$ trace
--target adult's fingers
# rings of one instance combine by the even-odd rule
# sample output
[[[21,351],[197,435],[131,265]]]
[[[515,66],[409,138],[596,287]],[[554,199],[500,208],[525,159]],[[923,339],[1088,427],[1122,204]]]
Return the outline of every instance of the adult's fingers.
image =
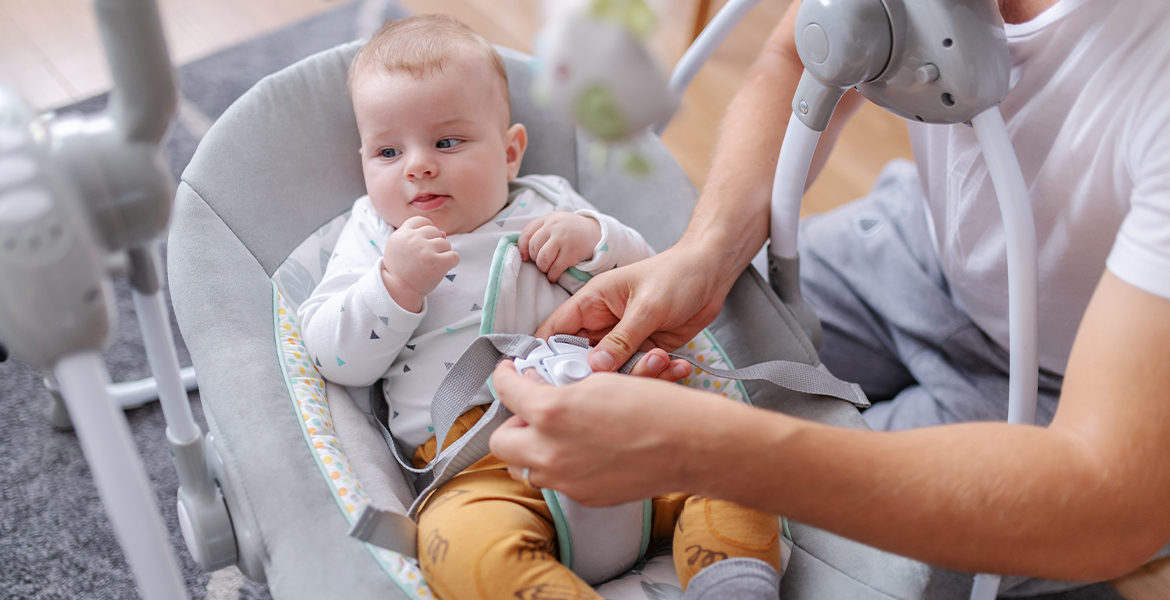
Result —
[[[676,382],[690,375],[692,371],[692,365],[683,359],[671,359],[666,351],[659,348],[655,348],[648,351],[635,365],[630,374],[635,376],[660,379],[672,382]]]
[[[588,356],[588,362],[594,371],[614,371],[627,361],[643,344],[656,329],[658,324],[643,316],[641,312],[632,307],[628,308],[609,333],[602,338]]]
[[[544,404],[550,401],[549,390],[540,388],[552,388],[533,369],[523,373],[518,372],[513,360],[503,360],[493,371],[492,384],[502,404],[512,412],[513,416],[504,425],[511,424],[516,427],[527,427]],[[518,419],[516,423],[511,422]]]
[[[535,446],[537,433],[529,425],[530,419],[543,399],[539,389],[542,384],[516,371],[513,361],[505,360],[500,363],[493,372],[492,379],[493,386],[502,404],[513,412],[513,416],[500,425],[489,439],[490,450],[501,460],[510,464],[527,465],[531,464],[531,460],[527,455]]]
[[[534,333],[535,337],[546,339],[552,335],[561,333],[572,334],[581,334],[585,328],[582,305],[586,297],[580,294],[571,296],[551,313]]]
[[[529,409],[530,403],[529,398],[531,394],[526,392],[528,386],[540,385],[536,382],[518,371],[513,360],[508,359],[500,362],[493,372],[491,381],[494,388],[498,394],[502,403],[515,415],[523,419],[525,414]],[[539,401],[539,397],[534,397],[535,401]]]

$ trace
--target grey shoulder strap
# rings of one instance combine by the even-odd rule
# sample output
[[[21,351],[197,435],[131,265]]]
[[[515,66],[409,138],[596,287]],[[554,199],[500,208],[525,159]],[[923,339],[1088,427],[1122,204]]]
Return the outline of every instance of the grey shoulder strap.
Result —
[[[458,418],[472,406],[487,403],[476,401],[482,398],[481,393],[490,393],[483,389],[490,376],[502,357],[526,356],[540,344],[533,336],[518,334],[487,334],[476,339],[454,364],[437,389],[431,404],[431,414],[437,442],[436,457],[440,454],[451,427]]]
[[[737,369],[718,369],[699,363],[688,357],[671,353],[672,357],[688,361],[696,368],[721,378],[728,379],[765,381],[786,389],[804,393],[831,397],[849,402],[861,409],[871,405],[859,385],[841,380],[830,373],[823,364],[814,365],[793,361],[776,360],[760,363]],[[637,356],[631,361],[636,361]]]
[[[491,433],[512,414],[496,400],[473,427],[448,448],[437,447],[435,460],[422,469],[416,468],[402,456],[395,441],[383,423],[374,419],[394,456],[404,470],[414,475],[414,485],[418,494],[405,516],[397,511],[380,509],[372,504],[366,505],[348,534],[363,541],[413,557],[417,556],[417,530],[414,520],[423,500],[436,488],[489,453],[488,443]],[[487,381],[502,356],[525,356],[540,343],[531,336],[512,334],[492,334],[478,337],[452,367],[436,391],[432,404],[432,420],[438,443],[444,441],[454,421],[470,407],[479,404],[480,395],[486,393]]]

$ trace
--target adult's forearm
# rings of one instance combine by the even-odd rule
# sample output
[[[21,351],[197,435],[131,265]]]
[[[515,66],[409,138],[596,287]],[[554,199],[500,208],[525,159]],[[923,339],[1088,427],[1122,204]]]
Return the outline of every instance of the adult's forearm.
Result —
[[[722,441],[711,439],[696,446],[710,445],[715,449],[705,459],[712,469],[693,476],[702,489],[693,490],[790,517],[890,551],[960,570],[1087,580],[1115,577],[1142,563],[1165,541],[1150,533],[1146,514],[1126,504],[1136,494],[1096,458],[1084,438],[1061,430],[999,424],[967,424],[894,433],[847,430],[802,421],[741,406],[722,408],[735,413],[730,426],[743,432]],[[710,419],[695,419],[695,424],[708,432]]]
[[[803,69],[793,38],[794,22],[799,3],[795,1],[771,35],[728,108],[720,129],[707,182],[682,242],[702,247],[706,255],[718,257],[720,269],[732,279],[749,263],[768,238],[772,183],[785,132],[792,116],[791,104]],[[810,169],[808,183],[813,182],[824,164],[842,128],[862,101],[858,94],[850,92],[840,103],[828,130],[822,135]]]
[[[707,181],[680,244],[695,244],[718,256],[721,266],[733,276],[745,267],[767,238],[771,183],[788,118],[791,113],[789,106],[802,69],[791,38],[795,11],[791,9],[773,32],[748,73],[745,81],[731,101],[721,125]]]

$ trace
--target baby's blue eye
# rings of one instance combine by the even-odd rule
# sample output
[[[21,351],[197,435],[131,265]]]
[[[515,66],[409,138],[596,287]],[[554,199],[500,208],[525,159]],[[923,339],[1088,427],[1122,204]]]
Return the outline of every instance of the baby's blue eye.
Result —
[[[380,151],[380,155],[385,158],[394,158],[398,156],[401,152],[394,148],[385,148]]]
[[[440,149],[449,149],[454,147],[463,142],[462,140],[450,138],[440,139],[436,144],[436,147]]]

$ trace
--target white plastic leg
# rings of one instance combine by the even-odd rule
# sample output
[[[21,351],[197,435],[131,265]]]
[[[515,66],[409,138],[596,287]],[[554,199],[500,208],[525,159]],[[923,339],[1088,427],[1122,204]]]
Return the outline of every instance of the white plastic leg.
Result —
[[[673,69],[668,86],[672,96],[677,100],[682,97],[693,78],[734,28],[760,0],[729,0],[720,10],[689,47]],[[672,116],[654,125],[653,130],[655,134],[662,135]]]
[[[154,377],[132,381],[115,383],[108,386],[107,391],[115,404],[125,410],[139,407],[159,399],[158,384]],[[56,384],[51,374],[44,377],[44,384],[50,395],[49,421],[51,426],[58,431],[68,431],[73,429],[72,423]],[[197,389],[197,382],[193,367],[187,367],[180,370],[180,377],[187,392]]]
[[[116,403],[125,409],[138,407],[156,400],[160,398],[158,381],[153,377],[138,380],[113,383],[108,390]],[[185,367],[180,370],[180,378],[184,389],[188,392],[197,390],[197,381],[193,367]]]
[[[970,598],[970,600],[995,600],[997,596],[1001,577],[997,575],[984,574],[980,574],[975,576]]]
[[[797,235],[799,227],[800,210],[808,173],[821,133],[809,127],[793,114],[790,118],[777,163],[772,192],[770,234],[772,254],[785,259],[794,259],[797,255]]]
[[[1008,422],[1017,424],[1034,424],[1038,376],[1037,317],[1038,290],[1035,225],[1027,188],[1003,120],[997,107],[993,107],[971,119],[998,199],[1004,225],[1008,269],[1010,378]]]
[[[78,438],[116,535],[138,584],[141,595],[147,600],[188,598],[176,558],[171,550],[167,531],[154,499],[147,475],[123,414],[106,391],[110,378],[100,352],[92,351],[65,356],[53,368],[62,394],[74,421]]]
[[[157,384],[157,390],[166,421],[169,436],[179,443],[188,443],[201,435],[191,412],[187,392],[179,366],[163,294],[160,290],[146,296],[134,289],[133,296],[135,310],[139,320],[149,364]]]
[[[1038,368],[1037,317],[1038,286],[1037,277],[1036,239],[1034,220],[1025,182],[999,110],[995,106],[973,118],[972,122],[997,195],[1004,224],[1008,268],[1010,381],[1008,423],[1034,425],[1037,397]],[[971,595],[972,600],[994,599],[998,591],[1000,576],[980,574],[976,576]]]

